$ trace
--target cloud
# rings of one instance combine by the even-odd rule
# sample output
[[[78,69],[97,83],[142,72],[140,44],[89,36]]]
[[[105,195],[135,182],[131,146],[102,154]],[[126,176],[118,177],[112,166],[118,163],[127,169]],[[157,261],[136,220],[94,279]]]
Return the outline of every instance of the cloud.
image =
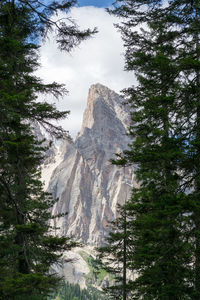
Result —
[[[73,8],[71,12],[72,17],[75,18],[81,29],[98,27],[99,32],[92,38],[84,42],[70,54],[58,51],[56,43],[51,34],[47,41],[41,45],[40,53],[41,59],[41,68],[37,71],[37,75],[44,79],[45,83],[54,81],[65,84],[70,94],[59,101],[56,105],[60,110],[70,110],[71,113],[67,120],[62,121],[61,124],[73,137],[80,130],[81,126],[83,112],[86,106],[88,90],[91,84],[97,83],[101,83],[118,92],[124,88],[132,85],[134,81],[134,77],[133,73],[123,72],[124,67],[123,46],[120,34],[116,29],[113,24],[119,22],[114,17],[109,15],[103,8],[91,7],[85,7]]]

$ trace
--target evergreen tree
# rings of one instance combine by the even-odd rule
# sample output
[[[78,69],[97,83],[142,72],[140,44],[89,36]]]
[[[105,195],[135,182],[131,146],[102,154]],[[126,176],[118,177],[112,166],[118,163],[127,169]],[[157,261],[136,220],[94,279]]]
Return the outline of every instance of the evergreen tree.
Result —
[[[63,300],[72,300],[76,299],[85,300],[103,300],[105,299],[101,292],[98,290],[94,288],[93,290],[84,289],[80,289],[80,286],[77,284],[71,284],[67,282],[63,282],[58,292],[54,293],[54,295],[50,297],[49,296],[49,300],[54,300],[58,299]]]
[[[65,90],[63,86],[55,83],[45,85],[33,73],[38,67],[38,46],[36,42],[41,35],[45,35],[49,29],[57,28],[57,40],[61,49],[68,50],[90,35],[91,31],[80,32],[74,23],[68,25],[51,21],[50,15],[60,10],[69,9],[76,1],[66,1],[61,5],[55,0],[47,6],[39,1],[1,1],[0,6],[0,106],[1,113],[0,118],[0,192],[1,196],[0,215],[0,299],[25,299],[30,298],[45,299],[50,289],[56,285],[59,279],[56,273],[50,270],[53,265],[59,262],[63,251],[71,248],[75,244],[66,237],[59,237],[54,235],[48,222],[51,217],[51,208],[54,202],[51,196],[43,191],[43,187],[40,181],[40,166],[44,150],[42,143],[37,141],[33,133],[32,122],[37,121],[48,131],[54,135],[59,136],[64,134],[63,130],[58,126],[51,124],[51,120],[59,120],[65,117],[68,112],[59,112],[54,106],[45,102],[39,102],[37,98],[38,93],[45,95],[50,93],[57,97],[63,94]]]
[[[181,113],[182,122],[179,126],[186,145],[185,158],[181,166],[183,177],[182,184],[182,188],[188,195],[186,212],[188,216],[187,221],[187,233],[190,238],[192,248],[191,253],[193,270],[192,271],[192,284],[194,288],[194,292],[191,297],[191,299],[200,299],[200,203],[199,199],[200,193],[200,147],[200,80],[200,9],[200,1],[196,0],[194,1],[176,1],[170,2],[168,10],[171,16],[170,25],[177,28],[179,35],[176,40],[178,56],[179,56],[179,70],[180,68],[179,78],[181,85],[180,91],[177,96]]]
[[[199,104],[199,42],[199,1],[170,1],[166,4],[162,1],[126,1],[116,1],[116,6],[112,13],[123,18],[123,23],[117,27],[121,30],[126,49],[125,58],[126,62],[125,66],[128,71],[134,70],[138,81],[138,86],[127,89],[125,93],[132,107],[130,134],[134,140],[129,149],[117,163],[134,163],[137,167],[137,179],[140,184],[139,188],[133,190],[131,199],[124,208],[127,212],[128,218],[127,227],[131,232],[130,244],[133,249],[132,257],[128,257],[129,268],[137,273],[137,277],[132,283],[127,299],[199,299],[199,232],[199,197],[198,190],[199,164],[199,122],[198,112]],[[143,25],[142,29],[136,31],[135,25]]]
[[[131,279],[126,275],[131,273],[131,267],[130,263],[131,259],[131,255],[133,251],[132,244],[132,236],[128,225],[127,214],[127,210],[125,206],[118,206],[118,213],[119,217],[110,224],[110,228],[111,232],[106,240],[106,244],[102,247],[98,248],[98,261],[97,270],[99,266],[100,267],[106,270],[108,273],[113,274],[114,282],[109,282],[109,286],[104,288],[104,292],[111,297],[108,299],[128,299],[128,295],[132,287],[130,283]]]

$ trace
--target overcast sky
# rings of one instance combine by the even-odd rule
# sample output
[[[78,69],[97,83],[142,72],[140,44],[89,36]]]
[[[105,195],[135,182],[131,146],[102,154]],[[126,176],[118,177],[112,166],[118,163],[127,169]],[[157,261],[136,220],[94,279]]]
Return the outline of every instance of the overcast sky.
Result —
[[[132,73],[124,72],[124,59],[123,54],[124,50],[120,35],[112,24],[119,21],[108,14],[103,6],[108,6],[113,2],[104,0],[99,1],[85,0],[78,1],[83,6],[72,9],[71,13],[72,17],[76,20],[80,27],[84,29],[89,27],[91,28],[98,27],[98,33],[92,38],[84,42],[70,54],[58,50],[55,42],[51,36],[41,47],[40,53],[41,57],[41,67],[37,73],[47,83],[54,81],[65,84],[69,92],[68,96],[61,99],[56,104],[59,109],[66,110],[70,110],[71,112],[67,120],[62,121],[62,125],[64,129],[69,130],[70,134],[75,137],[81,126],[83,112],[86,106],[88,90],[91,84],[100,83],[118,92],[124,88],[133,84],[134,77]]]

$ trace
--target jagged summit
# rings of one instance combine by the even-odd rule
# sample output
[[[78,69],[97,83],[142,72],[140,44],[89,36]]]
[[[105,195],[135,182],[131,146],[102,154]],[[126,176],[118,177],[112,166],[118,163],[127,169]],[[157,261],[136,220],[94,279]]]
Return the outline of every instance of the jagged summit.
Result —
[[[97,84],[92,84],[90,87],[90,89],[95,89],[100,91],[103,90],[101,91],[106,90],[110,90],[108,87],[100,83],[95,83]]]
[[[106,99],[110,102],[111,98],[112,99],[111,95],[116,95],[114,96],[119,95],[116,92],[100,83],[95,83],[97,84],[92,84],[89,89],[89,97],[91,93],[96,93],[97,98],[99,96],[100,96]]]
[[[88,104],[90,104],[90,102],[94,102],[98,99],[100,98],[104,100],[107,104],[113,107],[115,106],[116,102],[121,102],[122,99],[119,96],[116,92],[103,85],[99,83],[91,85],[91,86],[89,90],[88,97]]]
[[[53,209],[53,215],[69,212],[64,218],[54,219],[56,227],[60,227],[61,234],[73,235],[88,245],[102,244],[108,232],[107,224],[116,217],[117,204],[125,201],[124,196],[128,197],[128,192],[130,189],[130,185],[134,180],[133,169],[129,166],[125,170],[111,164],[109,160],[114,157],[115,153],[121,152],[128,147],[130,140],[126,134],[129,115],[125,107],[123,107],[123,99],[113,91],[99,83],[91,86],[89,91],[87,107],[84,114],[82,129],[75,142],[67,145],[63,160],[55,170],[51,179],[49,187],[49,191],[54,195],[55,199],[59,198]]]
[[[127,129],[128,122],[127,117],[127,109],[123,105],[124,100],[115,92],[107,87],[99,83],[91,85],[91,86],[89,90],[88,97],[87,106],[84,113],[83,118],[82,126],[81,130],[80,135],[82,135],[86,127],[91,129],[98,120],[100,118],[105,120],[106,117],[111,119],[113,118],[110,114],[116,115],[118,119],[122,118],[124,121],[126,129]],[[125,118],[125,114],[126,116],[126,121]]]

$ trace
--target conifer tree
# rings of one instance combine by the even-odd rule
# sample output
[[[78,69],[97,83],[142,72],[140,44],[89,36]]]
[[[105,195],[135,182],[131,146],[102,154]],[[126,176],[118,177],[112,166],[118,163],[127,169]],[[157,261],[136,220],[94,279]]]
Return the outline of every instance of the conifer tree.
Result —
[[[128,299],[128,294],[130,294],[131,286],[130,282],[131,282],[130,276],[131,272],[131,264],[130,266],[131,259],[131,255],[133,251],[132,242],[132,237],[130,229],[128,225],[127,214],[127,210],[125,206],[118,206],[118,213],[119,217],[115,220],[111,222],[109,229],[110,229],[110,233],[106,241],[106,245],[98,248],[98,262],[97,266],[105,269],[108,273],[113,274],[114,279],[114,283],[110,282],[108,287],[104,288],[105,293],[111,297],[108,299]]]
[[[199,1],[170,1],[166,4],[162,1],[130,1],[115,1],[116,7],[111,13],[123,18],[123,24],[116,26],[121,30],[126,50],[125,55],[125,68],[129,71],[134,71],[139,84],[128,89],[124,92],[132,107],[130,133],[133,140],[129,150],[125,152],[123,158],[116,163],[132,163],[137,165],[137,179],[141,187],[133,190],[131,199],[125,207],[128,217],[127,225],[132,235],[130,242],[133,249],[132,257],[128,257],[130,270],[137,272],[137,277],[132,283],[127,299],[199,299],[198,277],[199,237],[198,223],[200,219],[197,182],[199,173],[198,162],[199,156],[198,152],[199,140],[197,133],[200,128],[198,122],[199,91],[198,79],[199,61],[198,57],[199,13]],[[139,31],[135,29],[136,24],[144,27]],[[186,187],[194,190],[194,193],[186,191]]]
[[[200,223],[200,203],[199,199],[200,193],[200,183],[199,179],[200,165],[200,154],[199,150],[200,142],[200,109],[199,111],[200,103],[200,43],[200,1],[196,0],[194,1],[174,1],[169,3],[168,11],[169,11],[171,18],[170,17],[171,26],[176,27],[179,34],[176,40],[178,56],[179,56],[179,79],[181,83],[181,87],[177,96],[179,103],[179,108],[182,114],[181,118],[182,120],[179,126],[186,145],[185,158],[181,166],[182,174],[183,178],[182,183],[182,188],[188,195],[186,212],[188,216],[187,221],[187,234],[190,238],[192,247],[191,254],[193,267],[191,280],[194,291],[190,299],[200,299]]]
[[[51,208],[54,202],[51,196],[43,191],[43,187],[40,178],[40,166],[44,150],[41,143],[37,141],[32,129],[32,122],[37,121],[48,131],[57,136],[64,135],[63,129],[50,123],[53,120],[59,120],[65,117],[68,112],[60,112],[46,101],[40,103],[37,98],[38,92],[44,96],[50,93],[57,97],[65,92],[64,86],[56,83],[45,84],[32,73],[38,68],[38,47],[37,42],[38,38],[45,35],[49,29],[56,27],[58,35],[58,42],[61,49],[68,50],[90,35],[91,31],[81,32],[74,23],[68,25],[51,21],[50,15],[58,11],[70,8],[76,1],[66,1],[61,5],[55,1],[47,5],[39,1],[1,1],[0,6],[0,109],[0,190],[1,197],[0,212],[0,299],[23,299],[32,298],[45,299],[50,289],[55,287],[59,279],[51,267],[59,262],[63,251],[71,248],[75,243],[64,237],[59,237],[54,235],[48,222],[51,217]]]

